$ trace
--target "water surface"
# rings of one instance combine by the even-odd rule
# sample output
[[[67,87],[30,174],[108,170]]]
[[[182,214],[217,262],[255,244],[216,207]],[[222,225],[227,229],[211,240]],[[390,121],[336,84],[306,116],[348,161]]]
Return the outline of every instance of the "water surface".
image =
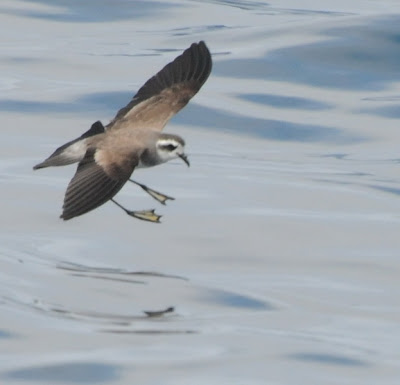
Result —
[[[399,308],[399,128],[400,3],[388,0],[377,3],[328,1],[311,5],[304,1],[90,1],[4,0],[0,6],[1,37],[0,82],[1,139],[0,326],[0,382],[10,384],[241,384],[252,385],[305,383],[312,384],[398,384],[400,339]],[[166,130],[185,137],[192,168],[186,169],[179,161],[135,173],[135,178],[177,199],[163,208],[134,186],[126,186],[119,194],[119,201],[132,209],[155,208],[163,217],[161,226],[134,220],[110,204],[66,223],[59,219],[65,189],[74,172],[74,166],[33,172],[32,166],[47,157],[55,148],[85,132],[96,119],[107,123],[147,79],[195,41],[206,40],[215,60],[212,75],[190,104],[170,122]],[[143,311],[161,311],[170,307],[176,310],[159,317],[148,317]]]

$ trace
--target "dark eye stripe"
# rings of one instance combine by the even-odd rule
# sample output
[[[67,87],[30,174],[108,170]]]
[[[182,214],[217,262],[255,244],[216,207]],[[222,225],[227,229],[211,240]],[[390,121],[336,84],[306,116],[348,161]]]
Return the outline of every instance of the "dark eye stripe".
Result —
[[[166,145],[160,145],[159,148],[163,150],[169,151],[171,152],[177,148],[178,147],[172,144],[168,144]]]

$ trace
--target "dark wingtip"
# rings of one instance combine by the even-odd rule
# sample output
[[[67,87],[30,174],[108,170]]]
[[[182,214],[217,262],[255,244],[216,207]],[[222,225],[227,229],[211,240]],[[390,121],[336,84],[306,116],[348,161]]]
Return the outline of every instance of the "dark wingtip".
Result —
[[[64,216],[62,213],[60,216],[60,219],[64,220],[62,221],[67,221],[74,218],[74,216]]]
[[[40,163],[35,165],[34,167],[33,165],[33,170],[36,170],[48,167],[48,164],[47,166],[46,161],[44,161]]]
[[[194,72],[192,76],[199,81],[199,88],[205,83],[209,76],[211,72],[212,68],[212,59],[211,54],[207,46],[204,41],[200,41],[200,42],[192,44],[189,50],[192,52],[192,61],[195,57],[200,63],[194,68]]]
[[[192,87],[197,92],[205,82],[209,76],[212,68],[212,59],[211,54],[204,41],[191,44],[182,54],[177,57],[151,78],[141,87],[135,96],[133,100],[144,100],[155,95],[174,84],[187,81],[193,83]],[[116,119],[125,115],[132,106],[129,104],[117,113]]]

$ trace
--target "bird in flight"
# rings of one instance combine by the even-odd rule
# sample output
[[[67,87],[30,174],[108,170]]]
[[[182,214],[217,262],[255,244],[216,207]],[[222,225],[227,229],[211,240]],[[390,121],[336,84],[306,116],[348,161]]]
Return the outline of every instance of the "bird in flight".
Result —
[[[162,194],[130,178],[135,168],[155,166],[180,157],[189,167],[189,161],[184,152],[185,142],[180,136],[161,132],[171,117],[181,110],[200,89],[209,76],[212,68],[211,55],[205,43],[201,41],[192,45],[145,83],[127,105],[119,110],[109,124],[104,127],[100,121],[95,122],[87,132],[55,150],[47,159],[33,167],[34,170],[52,166],[61,166],[79,162],[74,176],[68,186],[65,195],[61,218],[67,220],[84,214],[102,205],[110,200],[132,217],[152,222],[159,222],[161,217],[152,210],[130,211],[119,204],[114,197],[128,180],[138,185],[155,199],[163,204],[172,197]]]

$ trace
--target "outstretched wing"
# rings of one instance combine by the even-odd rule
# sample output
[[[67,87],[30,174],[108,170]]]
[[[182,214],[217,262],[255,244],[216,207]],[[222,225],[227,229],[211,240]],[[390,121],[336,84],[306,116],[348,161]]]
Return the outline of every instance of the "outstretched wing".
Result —
[[[140,89],[128,105],[119,110],[117,114],[107,127],[107,129],[118,129],[122,127],[128,127],[134,129],[135,127],[148,128],[155,130],[161,131],[171,117],[184,107],[194,95],[198,92],[209,76],[212,66],[212,62],[211,55],[205,43],[202,41],[198,43],[194,43],[172,62],[168,64],[159,72],[145,83]]]
[[[76,172],[69,184],[65,195],[62,215],[60,217],[65,220],[84,214],[100,206],[115,196],[129,178],[138,162],[136,158],[131,158],[122,162],[116,161],[107,161],[106,167],[101,160],[110,156],[103,150],[89,149],[84,158],[79,164]]]

